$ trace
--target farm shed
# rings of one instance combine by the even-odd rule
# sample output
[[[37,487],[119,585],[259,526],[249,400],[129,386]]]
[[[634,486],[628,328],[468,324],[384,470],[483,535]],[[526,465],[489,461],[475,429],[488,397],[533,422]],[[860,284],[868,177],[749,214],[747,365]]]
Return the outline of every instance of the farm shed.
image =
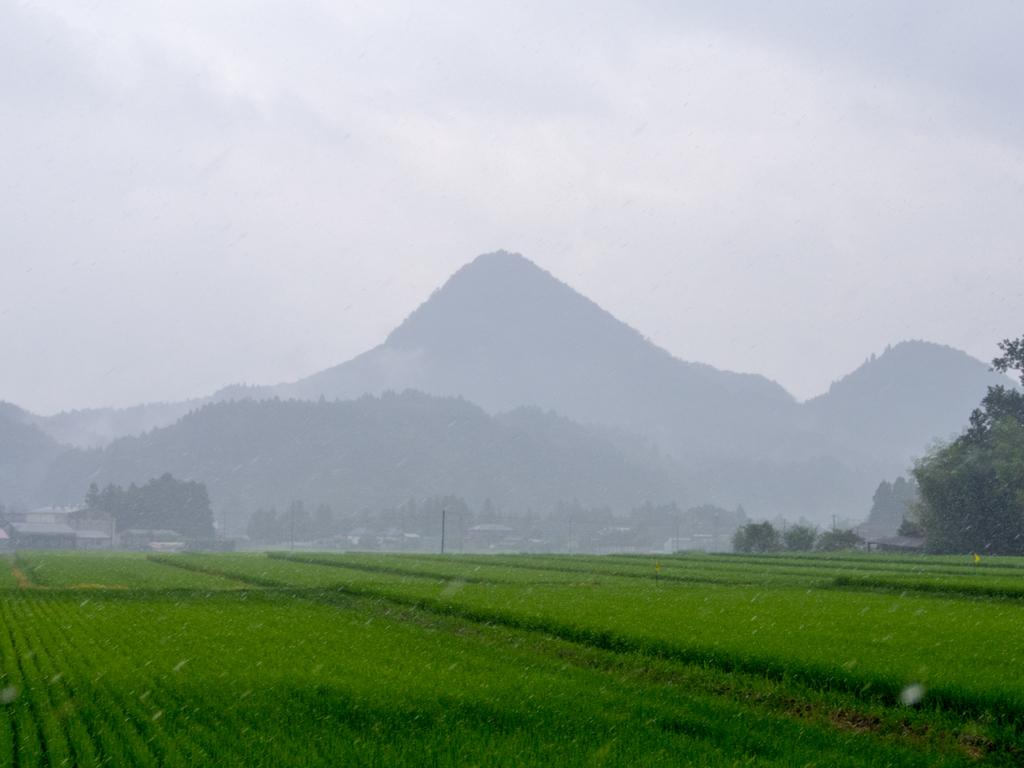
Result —
[[[7,527],[7,531],[10,537],[10,548],[15,549],[45,550],[60,549],[76,549],[76,531],[64,523],[30,522],[10,522]]]

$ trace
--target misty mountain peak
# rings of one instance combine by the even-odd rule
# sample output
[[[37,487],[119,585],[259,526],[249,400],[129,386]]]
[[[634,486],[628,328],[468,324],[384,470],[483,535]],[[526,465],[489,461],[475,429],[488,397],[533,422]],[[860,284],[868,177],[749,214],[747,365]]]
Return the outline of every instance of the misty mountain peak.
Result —
[[[829,394],[836,398],[859,398],[871,393],[904,390],[909,394],[916,389],[918,395],[899,407],[922,407],[919,393],[934,391],[937,386],[953,392],[969,389],[973,390],[968,401],[973,409],[984,394],[984,387],[998,384],[1013,386],[1012,380],[989,370],[989,366],[964,352],[947,346],[920,340],[908,340],[889,347],[879,356],[872,355],[865,363],[830,387]]]
[[[641,335],[520,254],[498,251],[478,257],[461,268],[388,336],[386,346],[408,350],[423,349],[435,353],[451,352],[460,356],[499,353],[540,353],[543,347],[574,347],[594,341],[607,344],[611,337],[625,335],[635,342],[643,342]]]

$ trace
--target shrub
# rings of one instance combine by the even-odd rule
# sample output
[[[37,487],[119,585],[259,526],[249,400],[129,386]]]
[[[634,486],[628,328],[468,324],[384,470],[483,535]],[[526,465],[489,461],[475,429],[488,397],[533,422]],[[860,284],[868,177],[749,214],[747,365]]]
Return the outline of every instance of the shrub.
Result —
[[[781,549],[779,532],[768,521],[761,523],[750,523],[738,529],[733,537],[733,547],[735,552],[756,553],[775,552]]]
[[[817,536],[817,531],[813,528],[809,526],[803,526],[797,525],[785,531],[783,535],[783,540],[786,550],[791,551],[809,551],[813,549]]]
[[[830,552],[853,549],[859,545],[864,543],[864,539],[852,530],[839,530],[835,531],[826,531],[819,536],[817,543],[817,549],[824,551]]]

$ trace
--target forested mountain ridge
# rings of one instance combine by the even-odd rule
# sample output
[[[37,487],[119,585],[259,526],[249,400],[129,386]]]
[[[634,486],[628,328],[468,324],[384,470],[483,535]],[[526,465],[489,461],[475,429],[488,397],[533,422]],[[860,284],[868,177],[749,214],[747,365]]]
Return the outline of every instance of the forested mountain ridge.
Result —
[[[462,399],[436,398],[411,391],[349,401],[234,401],[211,404],[189,414],[173,426],[118,440],[103,450],[78,450],[61,455],[52,465],[43,492],[69,503],[81,500],[90,483],[127,485],[169,472],[178,478],[205,482],[216,509],[247,516],[257,507],[283,506],[297,498],[347,511],[401,504],[409,498],[455,492],[477,506],[486,498],[503,507],[546,509],[561,500],[577,499],[585,505],[608,505],[627,509],[650,499],[683,499],[689,496],[677,467],[649,459],[636,460],[611,440],[557,416],[526,408],[495,418]]]
[[[710,502],[731,509],[742,503],[751,514],[813,516],[825,509],[849,514],[857,512],[858,492],[876,484],[877,470],[855,470],[830,457],[783,464],[764,458],[681,462],[641,437],[599,426],[586,426],[535,408],[521,408],[494,416],[460,398],[439,398],[411,391],[347,401],[231,401],[205,405],[171,426],[115,441],[108,448],[68,451],[55,459],[39,493],[59,503],[79,503],[90,483],[140,484],[168,472],[180,479],[205,482],[217,515],[242,521],[257,508],[283,507],[296,498],[314,506],[324,502],[343,515],[395,506],[411,498],[453,494],[464,498],[476,509],[488,498],[501,510],[542,512],[575,499],[585,507],[608,507],[622,514],[646,502],[686,507]]]

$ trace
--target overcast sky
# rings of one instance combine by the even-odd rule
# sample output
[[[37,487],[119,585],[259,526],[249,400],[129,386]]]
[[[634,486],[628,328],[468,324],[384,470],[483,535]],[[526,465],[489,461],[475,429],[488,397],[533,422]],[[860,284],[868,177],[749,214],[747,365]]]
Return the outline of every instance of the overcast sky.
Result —
[[[288,382],[343,361],[377,344],[456,269],[484,251],[517,250],[681,358],[771,377],[804,400],[887,346],[912,337],[948,344],[988,361],[1000,339],[1024,334],[1024,3],[699,3],[521,3],[495,8],[486,3],[140,2],[0,2],[0,398],[39,412],[201,397],[227,384]]]

